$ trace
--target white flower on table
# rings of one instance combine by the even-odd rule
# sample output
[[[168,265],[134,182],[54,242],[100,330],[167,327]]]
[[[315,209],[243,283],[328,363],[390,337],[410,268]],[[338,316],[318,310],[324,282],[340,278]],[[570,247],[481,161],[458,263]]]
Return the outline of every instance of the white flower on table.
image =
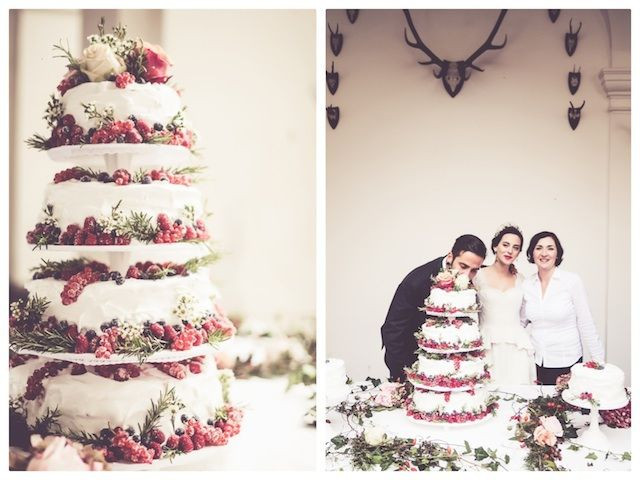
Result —
[[[370,426],[365,428],[364,433],[364,438],[367,443],[372,446],[376,446],[381,444],[385,442],[387,436],[383,429],[374,426]]]
[[[555,416],[547,417],[542,416],[540,420],[541,425],[548,431],[552,433],[557,437],[563,437],[563,430],[562,426],[559,421]]]

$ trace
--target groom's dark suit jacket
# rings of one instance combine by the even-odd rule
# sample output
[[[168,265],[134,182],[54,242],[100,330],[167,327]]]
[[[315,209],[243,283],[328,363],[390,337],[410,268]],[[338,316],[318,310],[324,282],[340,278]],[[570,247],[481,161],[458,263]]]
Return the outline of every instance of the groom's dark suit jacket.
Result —
[[[426,264],[418,267],[409,273],[398,286],[390,306],[384,323],[381,329],[383,346],[385,347],[385,362],[390,371],[390,376],[393,380],[406,378],[403,367],[409,367],[416,361],[417,357],[415,353],[418,347],[414,333],[418,331],[425,320],[425,313],[418,309],[424,306],[424,300],[429,294],[432,283],[431,277],[436,275],[442,267],[444,257],[439,257]]]

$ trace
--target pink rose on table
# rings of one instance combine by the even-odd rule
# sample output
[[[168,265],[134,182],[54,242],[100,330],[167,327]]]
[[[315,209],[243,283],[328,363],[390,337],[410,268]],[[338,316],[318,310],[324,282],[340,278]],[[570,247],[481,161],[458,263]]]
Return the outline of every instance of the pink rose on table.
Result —
[[[38,447],[44,446],[44,450],[34,454],[27,467],[27,471],[86,471],[91,470],[90,466],[83,462],[79,454],[78,450],[68,443],[67,439],[63,437],[59,437],[49,436],[44,439]]]
[[[398,389],[401,385],[398,383],[391,382],[387,382],[380,385],[379,391],[374,398],[374,403],[379,406],[388,407],[392,407],[396,405],[399,399]]]
[[[144,77],[147,82],[154,83],[165,83],[168,79],[168,69],[172,64],[163,48],[159,46],[144,42],[143,45],[145,56],[145,64],[146,72],[144,73]]]
[[[542,416],[540,420],[541,425],[548,431],[554,434],[555,436],[560,437],[563,435],[563,430],[562,426],[559,421],[555,416],[547,417]]]
[[[526,423],[530,421],[531,419],[531,417],[528,411],[521,416],[521,422]]]
[[[536,442],[541,446],[545,445],[552,446],[556,444],[556,436],[551,432],[547,430],[540,424],[534,431],[533,435]]]
[[[435,281],[437,287],[443,289],[449,289],[453,287],[455,279],[453,274],[448,271],[443,271],[436,276]]]

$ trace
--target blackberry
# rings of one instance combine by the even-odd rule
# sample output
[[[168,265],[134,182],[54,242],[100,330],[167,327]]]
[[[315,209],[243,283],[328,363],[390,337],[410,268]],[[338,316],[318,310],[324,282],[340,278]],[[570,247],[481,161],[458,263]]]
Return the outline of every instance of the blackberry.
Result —
[[[91,181],[91,177],[87,176],[89,175],[85,175],[80,178],[80,181],[86,183]]]
[[[106,331],[109,327],[110,329],[110,323],[108,322],[103,322],[100,327],[101,331]]]
[[[162,131],[164,127],[163,126],[161,123],[157,122],[155,124],[154,122],[153,128],[157,131]]]
[[[149,175],[145,175],[144,177],[143,175],[142,182],[144,184],[148,184],[152,183],[152,180],[150,176]]]
[[[169,179],[163,176],[160,180],[160,181],[164,182],[168,182],[169,180]]]
[[[182,414],[180,418],[183,424],[187,422],[189,418],[186,414]]]
[[[180,325],[174,325],[173,328],[177,333],[178,331],[178,333],[182,331],[182,326]]]
[[[137,122],[137,118],[133,115],[129,115],[128,118],[130,120],[134,122],[134,123]]]
[[[96,330],[90,329],[92,330],[88,330],[85,334],[86,338],[90,341],[97,336],[97,333],[94,331]]]
[[[150,442],[150,438],[149,435],[143,435],[140,440],[140,442],[144,445],[148,447]]]
[[[149,327],[151,324],[152,323],[148,320],[146,320],[145,322],[144,320],[143,326],[145,327]]]
[[[116,280],[120,274],[116,271],[113,271],[109,273],[111,281],[112,280]]]
[[[164,326],[167,323],[163,320],[160,320],[155,323],[158,323],[160,325]]]
[[[66,330],[68,327],[69,326],[67,321],[63,320],[59,322],[59,327],[64,330]]]
[[[117,327],[119,323],[117,318],[115,318],[111,320],[110,325],[110,326],[114,327]]]
[[[126,428],[125,431],[129,436],[133,436],[135,432],[133,428],[133,427],[130,426]]]
[[[55,273],[54,271],[53,278],[57,280],[61,279],[62,274],[60,273],[62,272],[56,271]]]
[[[114,432],[110,429],[109,428],[105,428],[100,431],[100,438],[104,440],[109,440],[114,437]]]
[[[196,415],[195,414],[192,418],[197,422],[199,422],[199,417]]]
[[[119,276],[121,277],[116,278],[115,283],[118,285],[122,285],[124,282],[125,281],[123,277]]]
[[[168,124],[166,127],[167,130],[169,131],[173,131],[174,129],[174,125],[172,124]]]
[[[89,138],[93,136],[93,135],[96,131],[96,128],[92,128],[94,127],[90,128],[87,132],[87,135]]]
[[[103,183],[107,183],[112,180],[110,175],[106,172],[102,172],[98,175],[97,180]]]
[[[182,224],[182,220],[180,219],[176,219],[178,220],[175,220],[174,224],[176,225],[180,225]]]
[[[175,430],[175,434],[179,436],[183,435],[185,432],[183,428],[178,428]]]
[[[117,143],[125,143],[125,136],[123,135],[118,135],[116,138]]]
[[[150,278],[149,277],[147,273],[145,272],[141,272],[139,276],[139,280],[140,279],[146,280]]]
[[[137,443],[140,442],[140,436],[138,435],[134,435],[131,437],[133,441]]]
[[[109,274],[105,273],[101,273],[99,279],[101,281],[108,281],[109,279]]]
[[[183,319],[182,322],[182,324],[186,326],[189,322],[187,319]]]
[[[216,425],[214,420],[210,418],[210,419],[207,420],[207,425],[212,426]]]

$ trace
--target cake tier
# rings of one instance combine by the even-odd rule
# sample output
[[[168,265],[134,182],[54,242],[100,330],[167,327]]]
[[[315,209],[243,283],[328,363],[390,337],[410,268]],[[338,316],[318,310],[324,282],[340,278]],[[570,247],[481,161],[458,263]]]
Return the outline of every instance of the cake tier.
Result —
[[[418,356],[418,360],[414,365],[412,370],[406,375],[413,381],[427,387],[458,388],[468,386],[474,386],[478,383],[485,381],[490,377],[484,351],[474,351],[469,353],[445,355],[441,354],[422,353]]]
[[[154,459],[180,452],[184,444],[169,438],[173,434],[190,437],[188,444],[200,443],[199,447],[225,444],[230,436],[238,432],[241,413],[228,404],[228,385],[232,375],[219,372],[212,357],[203,357],[186,362],[167,364],[145,364],[140,367],[132,366],[84,367],[64,362],[47,362],[41,358],[32,359],[10,369],[10,396],[14,409],[24,417],[31,428],[40,424],[40,433],[61,433],[71,439],[108,448],[107,460],[147,463]],[[184,448],[183,453],[194,448]]]
[[[343,388],[347,383],[347,378],[345,364],[344,360],[340,359],[327,359],[325,363],[325,368],[326,388],[330,389]]]
[[[590,398],[599,405],[624,405],[627,398],[626,391],[624,385],[624,372],[617,366],[610,364],[598,364],[594,362],[587,362],[574,365],[571,369],[571,375],[568,385],[569,395],[580,399],[582,394],[591,394]]]
[[[457,392],[442,392],[426,391],[415,389],[407,405],[407,414],[416,419],[430,422],[461,423],[476,421],[484,417],[496,408],[495,398],[488,394],[485,389],[480,388],[476,390]]]
[[[66,281],[49,278],[29,281],[25,285],[31,296],[36,295],[41,298],[46,298],[50,303],[44,312],[44,317],[52,316],[78,326],[78,330],[87,329],[100,331],[101,325],[116,319],[120,322],[136,325],[142,325],[146,322],[164,321],[169,325],[180,325],[182,321],[175,311],[183,298],[189,298],[189,307],[195,316],[199,314],[205,315],[213,309],[212,301],[219,295],[209,278],[206,269],[186,276],[173,276],[158,280],[145,280],[128,278],[120,285],[111,281],[93,283],[86,286],[75,302],[65,305],[61,297]]]
[[[98,112],[102,112],[108,106],[113,107],[113,116],[116,121],[126,120],[131,114],[138,119],[148,121],[151,125],[155,123],[166,124],[182,109],[182,102],[177,92],[172,88],[164,84],[156,83],[132,83],[123,88],[118,88],[115,82],[109,81],[82,83],[67,91],[61,98],[64,114],[72,114],[76,123],[86,131],[97,126],[97,120],[89,118],[85,111],[83,104],[94,103]]]
[[[459,320],[455,324],[451,324],[452,320],[439,321],[432,319],[428,319],[422,327],[420,331],[416,336],[418,340],[418,344],[422,349],[437,350],[445,350],[449,351],[480,348],[482,347],[482,340],[478,322],[468,319],[465,321]]]
[[[176,185],[165,182],[156,182],[152,184],[131,184],[122,186],[115,183],[85,182],[72,180],[61,183],[48,185],[45,192],[45,205],[53,205],[53,215],[57,220],[58,226],[64,231],[68,225],[75,224],[82,226],[85,219],[90,216],[98,219],[111,216],[113,207],[119,204],[120,210],[124,216],[129,216],[133,212],[138,212],[149,215],[155,220],[158,214],[164,213],[172,220],[180,219],[183,223],[187,221],[185,207],[193,207],[194,218],[200,218],[203,214],[203,206],[202,195],[198,189],[181,185]]]
[[[432,288],[428,297],[425,301],[425,307],[429,310],[441,312],[475,311],[477,308],[476,291],[473,289],[457,290],[446,290],[439,288]]]

